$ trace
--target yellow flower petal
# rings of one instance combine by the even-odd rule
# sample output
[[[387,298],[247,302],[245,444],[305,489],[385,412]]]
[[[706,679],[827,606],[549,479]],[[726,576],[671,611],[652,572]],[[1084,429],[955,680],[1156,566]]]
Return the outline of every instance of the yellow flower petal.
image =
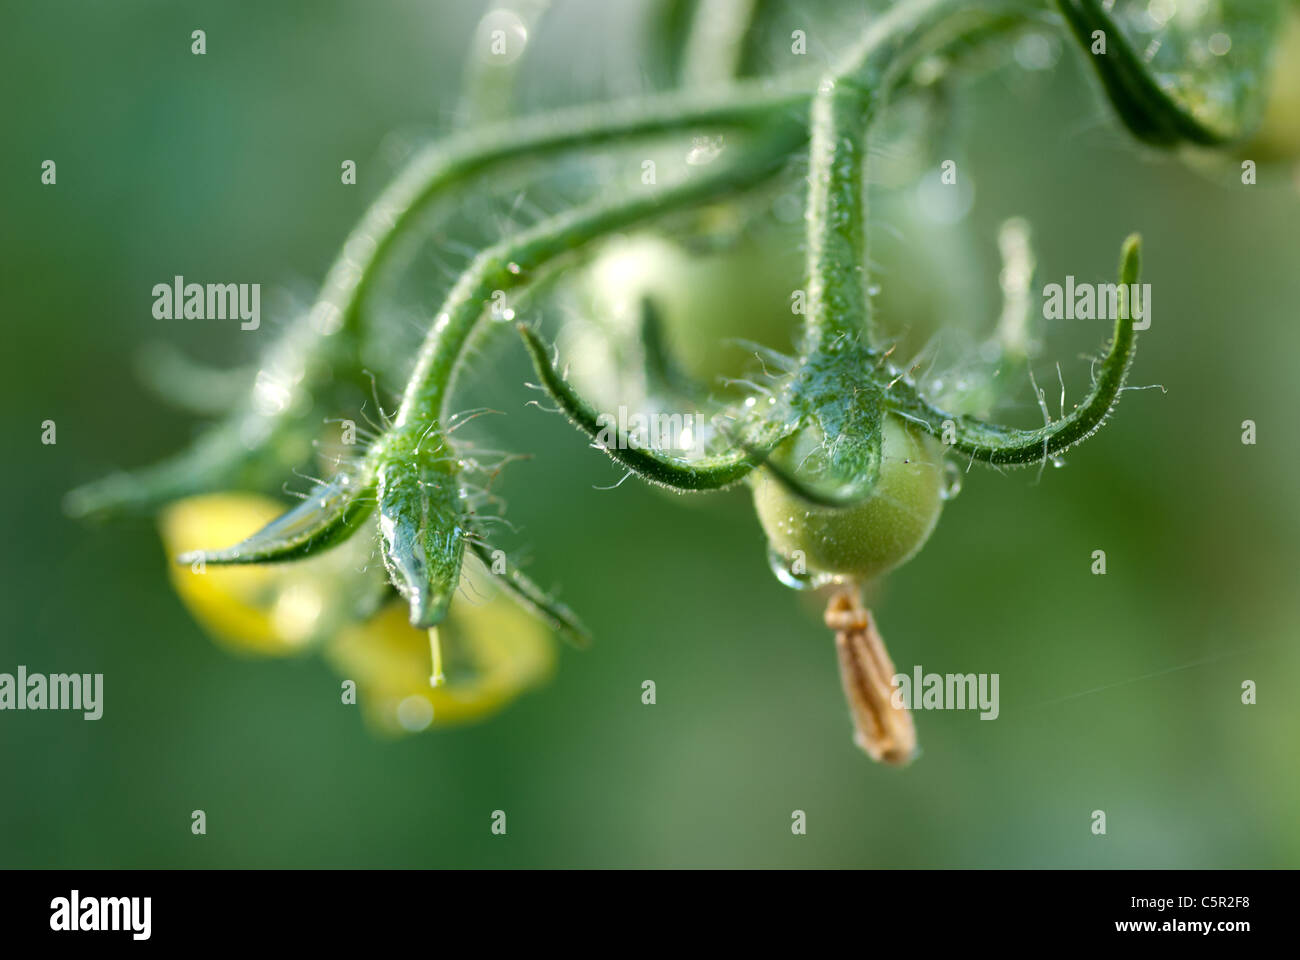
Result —
[[[346,615],[345,602],[358,596],[371,543],[360,534],[347,543],[310,559],[275,565],[215,566],[169,564],[169,573],[177,593],[198,622],[223,645],[242,653],[262,655],[292,655],[308,649]],[[169,558],[191,550],[223,548],[240,541],[284,512],[284,506],[268,498],[249,494],[223,493],[187,498],[165,509],[159,524]]]
[[[491,585],[491,579],[476,558],[466,557],[463,588],[442,625],[432,632],[410,627],[405,606],[395,601],[370,621],[343,629],[326,646],[325,655],[342,676],[357,682],[359,703],[368,722],[382,732],[395,734],[478,720],[497,712],[524,691],[545,681],[553,670],[556,651],[548,628]],[[431,686],[431,633],[435,631],[443,651],[446,681],[437,687]]]

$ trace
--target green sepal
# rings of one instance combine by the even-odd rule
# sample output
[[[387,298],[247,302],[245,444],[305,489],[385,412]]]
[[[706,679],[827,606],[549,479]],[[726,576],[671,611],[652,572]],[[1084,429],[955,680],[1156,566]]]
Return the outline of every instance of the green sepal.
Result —
[[[752,471],[759,461],[749,451],[739,448],[727,453],[691,461],[669,457],[633,444],[624,433],[601,425],[598,414],[567,382],[551,362],[549,347],[538,334],[519,323],[518,328],[543,387],[555,400],[570,421],[590,438],[596,447],[645,481],[680,491],[693,492],[724,489],[739,482]],[[601,439],[609,433],[613,442]]]
[[[986,423],[968,416],[947,412],[932,405],[922,397],[915,384],[900,375],[884,396],[887,407],[945,442],[952,440],[951,448],[975,460],[997,465],[1022,466],[1042,461],[1085,440],[1097,431],[1116,405],[1134,356],[1136,336],[1130,311],[1122,308],[1115,324],[1109,349],[1096,372],[1095,382],[1086,398],[1068,416],[1037,429],[1021,429]],[[1126,289],[1137,282],[1140,274],[1140,238],[1135,234],[1126,239],[1122,252],[1119,282]],[[945,431],[945,422],[952,426]]]
[[[527,610],[544,621],[565,640],[576,647],[585,648],[590,645],[591,636],[588,630],[570,609],[542,588],[513,564],[508,564],[505,573],[493,573],[496,580],[511,597]],[[492,571],[495,560],[493,547],[476,535],[470,542],[471,548],[488,570]]]
[[[341,471],[327,483],[317,485],[301,503],[238,544],[225,549],[191,551],[177,557],[177,562],[184,564],[199,562],[214,565],[233,565],[275,563],[304,559],[320,553],[350,538],[373,512],[375,484],[372,471],[364,468],[358,471]]]
[[[439,436],[425,436],[431,450],[422,454],[418,448],[402,453],[390,451],[381,457],[377,472],[377,491],[381,552],[386,569],[399,593],[409,606],[411,626],[426,629],[441,623],[459,586],[467,534],[464,505],[455,474],[431,452],[435,447],[447,454]]]

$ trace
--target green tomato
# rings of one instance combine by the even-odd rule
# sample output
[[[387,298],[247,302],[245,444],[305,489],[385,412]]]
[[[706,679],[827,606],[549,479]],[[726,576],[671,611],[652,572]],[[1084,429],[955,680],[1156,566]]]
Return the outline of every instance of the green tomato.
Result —
[[[1266,162],[1288,162],[1300,158],[1300,6],[1290,3],[1277,42],[1265,113],[1259,127],[1250,139],[1236,151],[1239,157]]]
[[[753,485],[755,509],[773,550],[799,574],[801,560],[807,574],[870,580],[900,565],[916,554],[928,539],[938,519],[945,496],[945,469],[942,446],[927,434],[888,415],[884,421],[881,470],[878,483],[868,499],[850,507],[836,508],[811,505],[765,473],[757,477]],[[821,442],[820,431],[808,428],[785,441],[774,454],[782,465],[792,469]]]
[[[666,348],[682,371],[707,386],[716,386],[719,378],[739,377],[753,362],[752,351],[729,341],[748,340],[790,354],[799,328],[792,307],[794,291],[802,287],[803,264],[798,228],[784,228],[767,218],[740,229],[729,223],[723,230],[689,245],[648,233],[631,236],[609,245],[588,269],[586,288],[589,314],[619,336],[638,337],[642,299],[649,299],[659,311]],[[719,241],[717,233],[742,230]]]

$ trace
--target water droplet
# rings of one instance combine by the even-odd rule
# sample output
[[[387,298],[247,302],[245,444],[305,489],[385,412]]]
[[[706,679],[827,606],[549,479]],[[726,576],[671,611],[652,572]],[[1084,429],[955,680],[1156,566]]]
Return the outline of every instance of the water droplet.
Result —
[[[799,590],[808,590],[813,586],[811,575],[794,573],[790,562],[781,552],[774,548],[769,548],[768,555],[769,566],[776,577],[784,586]]]
[[[960,492],[962,488],[962,470],[957,464],[946,460],[943,466],[942,483],[940,491],[941,499],[946,501],[954,499]]]
[[[521,272],[521,268],[519,264],[511,262],[507,266],[507,271],[514,275],[519,275]]]
[[[810,590],[824,585],[832,579],[827,574],[802,573],[796,573],[790,560],[774,548],[769,548],[768,555],[769,566],[776,577],[783,585],[798,590]]]
[[[1052,459],[1052,464],[1054,468],[1061,468],[1065,466],[1066,462],[1063,458],[1054,456]]]
[[[724,146],[724,140],[722,136],[714,137],[703,136],[694,138],[692,145],[686,156],[686,162],[691,165],[703,165],[713,162],[721,153]]]

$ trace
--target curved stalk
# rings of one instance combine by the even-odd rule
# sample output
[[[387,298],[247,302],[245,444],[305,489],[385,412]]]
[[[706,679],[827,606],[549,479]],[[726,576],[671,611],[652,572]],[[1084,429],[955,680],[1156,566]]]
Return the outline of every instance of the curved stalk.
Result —
[[[684,86],[702,87],[728,81],[740,74],[745,55],[747,38],[761,0],[700,0],[695,9],[683,56],[682,82]]]
[[[185,452],[132,473],[114,475],[71,492],[65,503],[69,513],[80,516],[148,506],[205,490],[262,486],[263,480],[287,471],[310,451],[305,443],[292,444],[292,454],[280,450],[314,392],[350,360],[349,346],[359,337],[365,299],[397,247],[416,230],[422,215],[434,202],[464,184],[506,164],[552,156],[580,147],[704,126],[754,129],[806,103],[811,85],[806,74],[770,83],[749,82],[731,85],[719,93],[666,93],[634,102],[583,106],[467,132],[426,150],[413,161],[367,210],[330,268],[313,307],[289,327],[260,366],[271,373],[284,399],[269,409],[256,388],[232,416],[205,430]]]
[[[671,457],[633,442],[620,430],[611,442],[602,438],[610,429],[601,425],[598,413],[573,390],[550,359],[551,350],[539,335],[520,323],[518,328],[543,386],[559,405],[569,420],[592,440],[592,444],[645,481],[679,491],[707,491],[724,489],[741,481],[762,461],[760,456],[741,449],[711,457],[692,460]]]
[[[530,282],[535,272],[558,257],[575,251],[598,238],[666,213],[756,185],[782,169],[790,153],[807,138],[801,122],[777,121],[760,137],[743,147],[740,159],[700,173],[669,186],[648,188],[637,196],[598,202],[555,216],[479,254],[453,286],[423,344],[394,422],[394,430],[420,429],[439,418],[464,346],[495,291],[509,292]]]
[[[1137,284],[1140,272],[1140,239],[1134,234],[1126,240],[1122,251],[1119,278],[1121,294],[1119,315],[1116,320],[1111,343],[1089,394],[1068,416],[1037,429],[1020,429],[991,424],[966,416],[947,412],[927,402],[911,382],[900,376],[886,393],[886,404],[894,411],[973,459],[997,465],[1022,466],[1042,461],[1085,440],[1098,430],[1117,403],[1134,356],[1136,336],[1126,294]]]
[[[444,616],[458,583],[463,553],[472,532],[472,518],[459,479],[459,461],[444,432],[447,404],[464,351],[496,291],[509,291],[529,283],[541,268],[598,238],[672,210],[712,199],[759,183],[779,171],[806,134],[802,123],[779,122],[745,147],[739,160],[709,168],[668,186],[648,188],[641,195],[594,203],[551,218],[482,252],[452,287],[422,346],[394,422],[369,455],[376,469],[381,550],[391,578],[409,604],[412,624],[420,628],[436,625]]]
[[[1019,3],[972,5],[964,0],[916,0],[896,5],[872,23],[857,46],[822,79],[813,102],[810,139],[808,219],[808,306],[805,319],[806,350],[835,351],[860,342],[869,331],[865,181],[868,130],[886,99],[900,86],[919,59],[959,40],[973,29],[986,29],[990,22],[1013,26],[1026,16],[1026,9]]]

